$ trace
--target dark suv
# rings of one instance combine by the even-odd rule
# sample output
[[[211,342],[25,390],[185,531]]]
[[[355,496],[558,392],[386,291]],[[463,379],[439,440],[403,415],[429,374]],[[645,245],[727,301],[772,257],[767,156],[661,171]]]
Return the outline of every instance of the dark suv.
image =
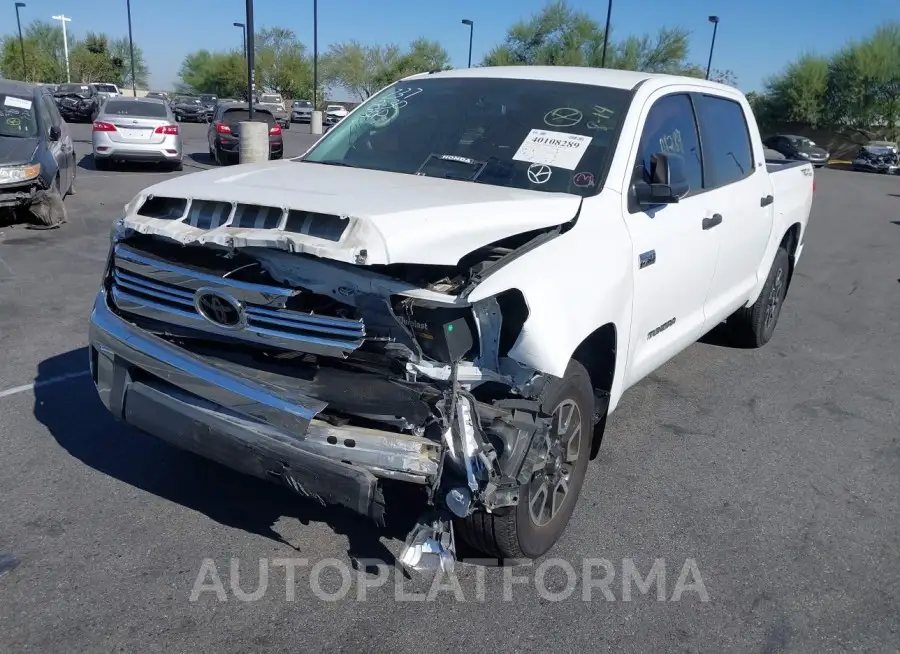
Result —
[[[218,165],[225,165],[229,163],[237,163],[239,155],[240,122],[249,120],[249,109],[246,103],[216,105],[208,131],[208,141],[209,153]],[[269,159],[281,159],[283,155],[283,137],[282,128],[277,122],[272,113],[266,110],[254,107],[253,122],[266,122],[269,127]]]

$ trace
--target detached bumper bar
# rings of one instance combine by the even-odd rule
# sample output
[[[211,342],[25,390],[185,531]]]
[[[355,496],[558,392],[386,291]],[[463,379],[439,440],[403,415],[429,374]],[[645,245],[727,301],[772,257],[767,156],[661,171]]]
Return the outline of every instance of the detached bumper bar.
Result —
[[[117,316],[109,309],[104,291],[97,295],[90,324],[91,373],[103,404],[118,418],[173,445],[248,474],[287,485],[299,493],[326,503],[339,504],[379,520],[381,505],[377,482],[380,477],[425,484],[436,477],[441,445],[430,440],[406,434],[348,426],[336,427],[315,418],[327,404],[253,376],[249,369],[246,376],[225,369],[138,328]]]

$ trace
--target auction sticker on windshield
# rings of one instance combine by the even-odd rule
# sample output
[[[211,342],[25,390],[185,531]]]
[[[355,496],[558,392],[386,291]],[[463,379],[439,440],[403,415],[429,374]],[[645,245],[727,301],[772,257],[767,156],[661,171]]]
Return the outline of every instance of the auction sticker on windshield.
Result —
[[[32,108],[32,102],[29,100],[7,95],[4,100],[4,105],[27,110]]]
[[[513,160],[547,165],[574,171],[583,157],[585,151],[593,137],[546,130],[532,129],[514,155]]]

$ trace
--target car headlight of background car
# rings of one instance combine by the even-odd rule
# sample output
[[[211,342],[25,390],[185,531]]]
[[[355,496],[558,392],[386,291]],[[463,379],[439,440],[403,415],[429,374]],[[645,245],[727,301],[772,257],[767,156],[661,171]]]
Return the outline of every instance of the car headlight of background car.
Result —
[[[24,165],[0,166],[0,184],[9,184],[25,182],[36,178],[40,175],[41,169],[40,164],[27,164]]]

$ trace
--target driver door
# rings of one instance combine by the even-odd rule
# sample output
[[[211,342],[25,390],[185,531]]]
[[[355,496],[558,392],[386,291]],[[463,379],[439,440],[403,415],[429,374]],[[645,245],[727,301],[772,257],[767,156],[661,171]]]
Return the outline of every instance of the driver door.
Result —
[[[719,246],[717,230],[704,228],[706,205],[703,193],[703,176],[698,132],[691,98],[686,92],[652,97],[644,108],[640,143],[634,162],[634,174],[643,177],[650,168],[650,156],[659,153],[682,156],[691,190],[676,203],[651,206],[637,206],[630,192],[623,195],[626,222],[633,244],[633,310],[626,381],[626,387],[640,380],[700,337],[704,327],[704,304],[715,270]]]

